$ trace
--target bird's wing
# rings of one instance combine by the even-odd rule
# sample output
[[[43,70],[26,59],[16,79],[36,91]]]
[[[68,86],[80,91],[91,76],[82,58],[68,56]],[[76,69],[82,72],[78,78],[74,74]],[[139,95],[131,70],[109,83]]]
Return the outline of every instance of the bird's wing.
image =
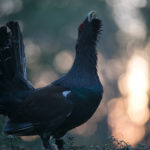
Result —
[[[67,95],[65,95],[65,92],[67,92],[67,90],[59,86],[47,86],[47,87],[40,89],[36,91],[28,97],[25,100],[21,105],[18,110],[17,110],[21,117],[24,117],[21,119],[34,122],[40,121],[51,120],[52,118],[56,118],[64,114],[68,115],[72,110],[72,105],[71,101],[68,100]]]
[[[71,91],[70,91],[58,86],[47,86],[47,87],[40,89],[36,91],[25,99],[20,106],[12,116],[16,123],[12,129],[10,124],[8,130],[8,126],[7,124],[4,130],[4,132],[5,132],[16,134],[14,132],[18,132],[21,133],[25,131],[25,130],[30,131],[33,127],[37,128],[37,130],[40,128],[51,128],[52,131],[54,127],[55,128],[56,128],[63,123],[66,118],[71,114],[73,108],[72,103],[68,98],[71,93]],[[24,124],[20,125],[18,129],[15,127],[22,122]],[[13,133],[12,131],[14,127],[15,130]],[[10,128],[12,132],[8,131]],[[25,125],[26,123],[27,127]]]

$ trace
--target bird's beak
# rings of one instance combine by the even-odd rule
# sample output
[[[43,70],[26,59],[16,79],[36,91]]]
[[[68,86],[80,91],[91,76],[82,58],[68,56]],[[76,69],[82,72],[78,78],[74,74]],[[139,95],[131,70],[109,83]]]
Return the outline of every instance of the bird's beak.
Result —
[[[96,18],[96,11],[90,11],[88,14],[88,21],[91,22],[92,20]]]

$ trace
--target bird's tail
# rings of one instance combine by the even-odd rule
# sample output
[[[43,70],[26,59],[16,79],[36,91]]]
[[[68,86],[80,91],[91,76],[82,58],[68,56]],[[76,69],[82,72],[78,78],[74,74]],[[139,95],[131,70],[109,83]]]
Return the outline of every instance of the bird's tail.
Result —
[[[2,26],[0,29],[0,114],[5,114],[7,110],[5,106],[8,106],[8,103],[12,105],[12,104],[16,104],[17,101],[18,103],[18,97],[21,97],[23,91],[27,92],[33,90],[33,86],[27,81],[26,70],[26,61],[24,49],[24,46],[21,33],[20,28],[17,22],[15,22],[11,21],[6,24],[6,26]],[[16,97],[16,101],[15,99],[14,97]]]

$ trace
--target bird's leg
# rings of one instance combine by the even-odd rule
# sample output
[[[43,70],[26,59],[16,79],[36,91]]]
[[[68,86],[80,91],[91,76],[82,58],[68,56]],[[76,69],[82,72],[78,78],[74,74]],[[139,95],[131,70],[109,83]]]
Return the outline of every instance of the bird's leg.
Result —
[[[50,135],[45,133],[41,134],[43,135],[40,135],[42,141],[43,147],[44,145],[45,150],[52,150],[49,142]]]
[[[64,150],[64,140],[60,138],[56,138],[55,140],[55,144],[56,144],[59,150]]]

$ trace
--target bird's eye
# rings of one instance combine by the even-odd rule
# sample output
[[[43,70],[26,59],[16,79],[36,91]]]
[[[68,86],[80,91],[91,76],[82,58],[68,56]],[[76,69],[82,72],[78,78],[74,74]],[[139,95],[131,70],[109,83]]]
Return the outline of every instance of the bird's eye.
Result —
[[[83,28],[83,25],[85,24],[81,23],[78,28],[78,31],[81,32],[82,32]]]

